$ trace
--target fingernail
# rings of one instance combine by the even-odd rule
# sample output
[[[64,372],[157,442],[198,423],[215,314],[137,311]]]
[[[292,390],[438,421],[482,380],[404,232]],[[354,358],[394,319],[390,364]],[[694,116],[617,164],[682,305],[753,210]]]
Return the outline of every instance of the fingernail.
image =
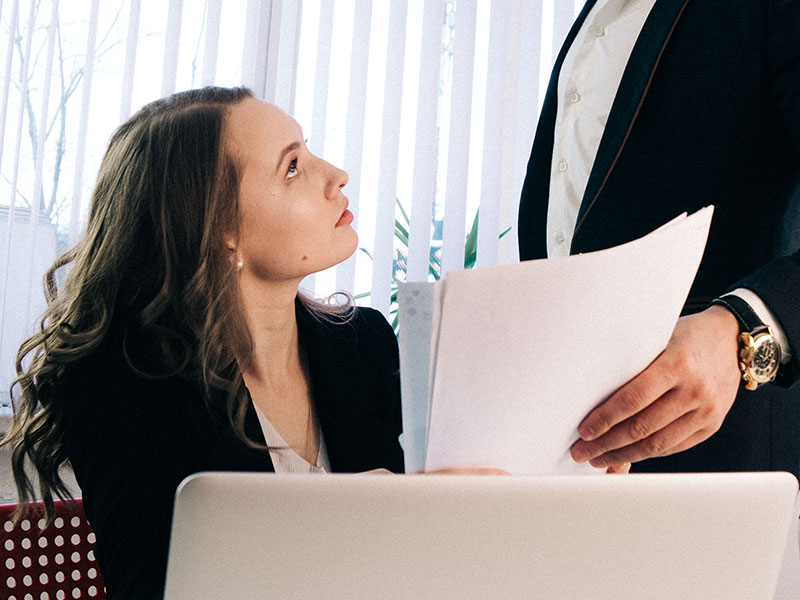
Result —
[[[590,441],[595,438],[595,433],[592,427],[585,425],[581,425],[578,430],[578,432],[581,438],[586,441]]]
[[[608,466],[608,462],[605,458],[601,457],[598,457],[590,461],[590,465],[596,468],[603,468]]]
[[[585,450],[579,449],[573,449],[571,453],[574,461],[580,463],[585,462],[589,458],[589,454]]]

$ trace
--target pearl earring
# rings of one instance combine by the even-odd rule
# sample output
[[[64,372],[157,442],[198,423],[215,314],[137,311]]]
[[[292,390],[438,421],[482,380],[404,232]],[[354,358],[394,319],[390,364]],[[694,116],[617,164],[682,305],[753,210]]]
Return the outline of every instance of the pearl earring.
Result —
[[[241,271],[243,267],[243,263],[241,260],[237,260],[235,264],[236,271]]]

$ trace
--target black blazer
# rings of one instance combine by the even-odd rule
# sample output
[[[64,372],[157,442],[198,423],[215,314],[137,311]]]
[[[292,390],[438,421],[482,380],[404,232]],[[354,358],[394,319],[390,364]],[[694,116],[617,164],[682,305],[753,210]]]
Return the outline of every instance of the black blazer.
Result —
[[[794,356],[785,385],[795,382],[800,371],[800,257],[796,242],[788,243],[800,224],[800,0],[657,0],[634,47],[617,92],[580,207],[571,252],[582,253],[610,247],[641,237],[684,211],[692,212],[710,203],[716,206],[706,251],[684,312],[703,310],[711,299],[736,286],[752,289],[768,304],[786,333]],[[772,385],[740,395],[719,434],[690,452],[638,466],[656,470],[732,470],[780,468],[800,472],[800,385],[787,392]],[[557,59],[541,113],[521,198],[518,224],[520,255],[523,260],[546,257],[546,224],[559,73],[566,53],[595,2],[589,0],[572,28]]]
[[[110,336],[90,358],[67,370],[62,396],[66,415],[64,443],[83,495],[85,512],[96,534],[96,556],[112,598],[158,598],[162,595],[174,498],[177,485],[188,475],[202,471],[274,471],[268,452],[248,448],[235,436],[227,420],[223,393],[205,401],[198,386],[176,377],[158,380],[146,379],[130,371],[123,357],[119,336]],[[314,399],[333,472],[355,472],[383,467],[399,473],[403,470],[403,455],[397,439],[401,431],[397,343],[391,328],[378,311],[360,308],[350,322],[338,325],[316,319],[299,304],[297,310],[298,328],[306,349]],[[262,430],[251,404],[244,426],[250,439],[264,444]]]

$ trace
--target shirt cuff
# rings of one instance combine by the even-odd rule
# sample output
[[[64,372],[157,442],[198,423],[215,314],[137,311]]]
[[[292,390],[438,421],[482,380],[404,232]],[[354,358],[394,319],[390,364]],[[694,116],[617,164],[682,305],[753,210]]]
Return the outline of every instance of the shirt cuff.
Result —
[[[786,364],[790,362],[792,356],[790,346],[783,330],[773,314],[759,296],[749,289],[743,288],[738,288],[724,295],[736,295],[748,304],[763,323],[769,326],[781,350],[781,364]]]

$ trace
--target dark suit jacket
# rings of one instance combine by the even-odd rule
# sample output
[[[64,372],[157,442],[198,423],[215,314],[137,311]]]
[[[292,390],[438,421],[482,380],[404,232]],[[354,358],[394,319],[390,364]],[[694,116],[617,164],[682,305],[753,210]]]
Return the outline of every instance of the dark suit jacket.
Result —
[[[273,471],[268,452],[249,448],[235,436],[226,418],[224,393],[213,396],[207,404],[198,386],[176,376],[158,380],[146,379],[130,371],[123,357],[120,336],[111,335],[93,355],[68,370],[62,394],[66,416],[65,445],[84,499],[84,508],[96,535],[96,556],[112,598],[158,598],[162,594],[174,497],[177,486],[188,475],[202,471]],[[297,315],[299,330],[306,349],[314,399],[333,472],[356,472],[382,467],[402,473],[403,459],[398,439],[401,429],[397,346],[393,331],[380,313],[370,309],[358,309],[355,317],[346,324],[333,324],[317,320],[298,304]],[[251,439],[264,444],[262,431],[252,404],[246,416],[246,432]]]
[[[736,286],[752,289],[766,302],[785,331],[794,355],[784,386],[796,381],[800,366],[800,251],[786,247],[787,219],[800,228],[800,41],[800,0],[657,0],[638,38],[620,83],[580,207],[571,253],[582,253],[610,247],[641,237],[684,211],[692,212],[710,203],[716,206],[706,251],[684,312],[703,310],[711,299]],[[637,468],[674,471],[784,469],[800,474],[800,385],[787,391],[770,384],[754,392],[741,393],[720,431],[707,442],[679,455],[642,463]],[[558,57],[543,106],[522,193],[519,217],[520,256],[523,260],[546,257],[546,223],[557,98],[557,78],[566,53],[595,1],[589,0],[572,28]]]

